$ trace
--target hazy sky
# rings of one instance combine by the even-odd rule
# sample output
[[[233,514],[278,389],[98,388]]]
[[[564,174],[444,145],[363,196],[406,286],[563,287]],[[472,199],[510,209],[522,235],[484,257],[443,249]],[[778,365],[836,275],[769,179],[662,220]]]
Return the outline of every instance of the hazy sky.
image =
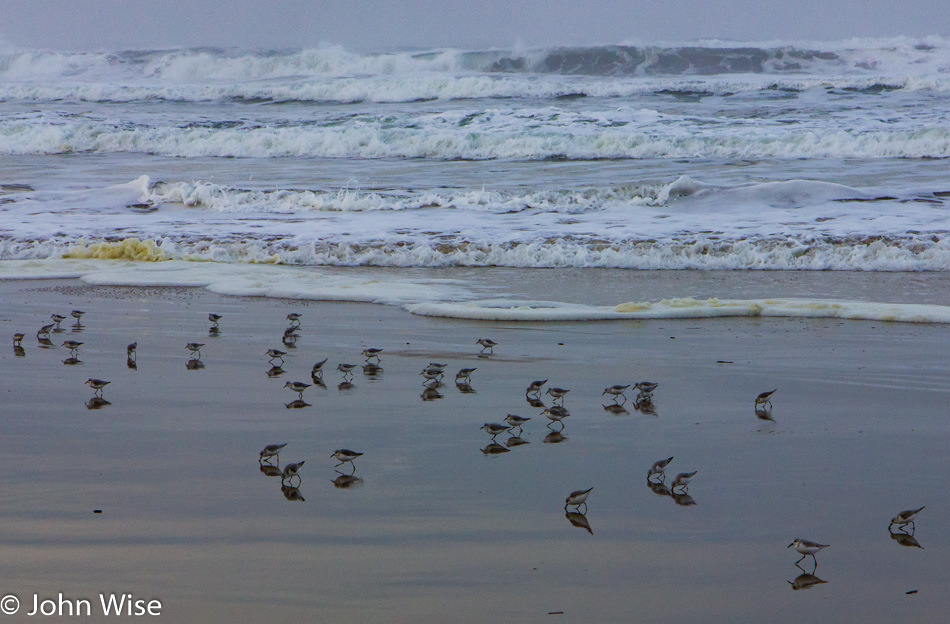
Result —
[[[356,51],[381,51],[405,48],[454,47],[463,48],[566,45],[632,42],[685,41],[701,38],[745,40],[836,40],[860,37],[950,35],[950,11],[946,0],[521,0],[506,2],[481,0],[179,0],[0,0],[0,47],[93,50],[189,46],[260,47],[311,47],[324,43],[339,44]]]

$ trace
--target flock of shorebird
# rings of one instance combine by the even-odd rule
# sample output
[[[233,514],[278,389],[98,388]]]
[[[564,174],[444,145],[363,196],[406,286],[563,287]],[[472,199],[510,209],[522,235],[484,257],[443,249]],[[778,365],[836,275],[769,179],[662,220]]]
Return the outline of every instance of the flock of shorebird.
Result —
[[[286,464],[283,468],[279,468],[279,454],[288,443],[266,445],[259,453],[261,471],[270,476],[281,476],[282,492],[290,500],[304,500],[298,489],[303,461]],[[687,493],[690,482],[699,471],[677,473],[669,487],[665,486],[665,471],[674,458],[670,457],[655,462],[648,470],[647,481],[654,491],[690,501],[679,504],[695,504]],[[502,453],[510,450],[496,442],[497,436],[508,431],[514,436],[505,443],[509,447],[525,442],[520,438],[524,425],[532,419],[509,413],[504,420],[508,424],[486,423],[480,428],[490,434],[492,442],[482,451],[487,455]],[[633,384],[606,387],[601,396],[611,396],[618,408],[626,401],[626,391],[632,387],[638,393],[634,402],[638,409],[649,408],[659,383],[644,381]],[[891,521],[889,528],[892,537],[903,545],[920,547],[913,536],[916,517],[925,507],[900,512]],[[545,392],[556,403],[541,412],[549,421],[548,428],[558,423],[562,426],[550,434],[551,441],[556,441],[570,412],[562,404],[570,389],[550,386]],[[594,488],[572,491],[566,498],[564,509],[572,524],[591,530],[586,518],[588,498]],[[339,461],[334,468],[349,464],[352,470],[349,474],[336,470],[340,476],[334,483],[339,487],[349,487],[362,481],[355,476],[355,460],[364,454],[347,449],[338,449],[329,456]],[[287,407],[304,407],[303,393],[314,384],[324,386],[322,377],[327,358],[314,364],[311,371],[312,384],[298,381],[286,382],[284,387],[298,394],[298,400],[291,403]],[[798,538],[788,545],[802,555],[795,565],[811,555],[817,571],[816,554],[829,545]],[[446,364],[431,362],[420,373],[428,390],[434,390],[442,384]],[[61,330],[61,323],[67,317],[53,313],[50,318],[53,322],[42,326],[35,335],[43,346],[52,346],[50,334]],[[103,389],[112,382],[92,377],[85,382],[95,393],[87,408],[96,409],[110,404],[102,398]],[[365,348],[360,354],[367,359],[363,369],[368,375],[380,370],[380,358],[383,348]],[[284,331],[282,340],[285,346],[292,347],[298,336],[301,314],[291,313],[286,316],[291,325]],[[755,413],[761,418],[768,419],[774,389],[756,395],[754,402]],[[524,394],[532,406],[541,407],[541,391],[547,383],[548,379],[531,381]],[[185,345],[190,355],[187,364],[189,369],[203,368],[200,351],[204,343],[190,342]],[[471,391],[470,382],[476,368],[462,368],[455,375],[456,384],[462,392]],[[278,349],[270,349],[265,353],[277,374],[282,373],[283,358],[288,352]],[[69,339],[60,345],[70,351],[70,357],[63,363],[78,364],[78,350],[85,343]],[[824,582],[814,576],[805,572],[794,584],[797,589]],[[336,369],[343,374],[344,385],[351,380],[356,364],[340,363]],[[127,345],[127,366],[136,369],[137,342]],[[217,336],[222,315],[211,313],[209,335]],[[14,333],[13,340],[15,355],[24,356],[22,341],[26,334]],[[475,342],[491,355],[498,343],[487,338],[481,338]],[[81,331],[83,311],[74,309],[69,315],[76,320],[73,331]]]

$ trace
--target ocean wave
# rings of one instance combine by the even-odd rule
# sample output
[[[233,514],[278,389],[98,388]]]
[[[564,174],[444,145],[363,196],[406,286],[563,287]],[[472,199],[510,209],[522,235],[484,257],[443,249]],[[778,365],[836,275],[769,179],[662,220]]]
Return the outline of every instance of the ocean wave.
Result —
[[[138,80],[178,83],[251,81],[303,77],[412,74],[428,72],[453,72],[559,74],[598,76],[646,76],[713,75],[747,73],[826,75],[848,73],[936,74],[950,62],[950,43],[943,37],[930,37],[921,39],[899,38],[821,43],[774,42],[741,44],[722,42],[680,45],[614,45],[518,50],[471,51],[448,49],[414,52],[358,54],[333,45],[301,50],[249,50],[208,48],[75,53],[31,50],[0,53],[0,81],[121,81]]]

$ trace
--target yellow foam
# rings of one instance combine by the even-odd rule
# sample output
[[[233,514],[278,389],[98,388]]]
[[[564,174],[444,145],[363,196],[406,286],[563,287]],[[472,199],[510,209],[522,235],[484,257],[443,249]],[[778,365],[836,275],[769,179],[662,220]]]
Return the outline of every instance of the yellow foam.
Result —
[[[63,254],[63,258],[74,259],[123,260],[146,262],[158,262],[172,259],[157,245],[156,241],[150,240],[142,241],[136,238],[129,238],[116,242],[82,243],[71,247],[68,251]]]

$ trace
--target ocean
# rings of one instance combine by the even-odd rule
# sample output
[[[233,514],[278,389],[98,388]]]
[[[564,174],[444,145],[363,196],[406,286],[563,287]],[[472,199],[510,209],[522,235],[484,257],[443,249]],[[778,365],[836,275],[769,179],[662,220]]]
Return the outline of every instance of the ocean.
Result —
[[[481,51],[443,49],[366,55],[331,46],[302,50],[175,49],[81,53],[9,50],[0,54],[0,258],[3,277],[83,277],[98,283],[204,284],[213,270],[221,292],[257,295],[224,274],[250,276],[265,263],[296,269],[267,276],[316,275],[320,266],[416,269],[413,280],[376,271],[374,279],[390,283],[389,295],[342,287],[334,295],[291,277],[293,296],[349,298],[401,304],[482,300],[476,269],[467,280],[435,280],[418,270],[454,268],[842,271],[849,272],[945,272],[949,271],[950,39],[931,37],[831,42],[727,42]],[[534,300],[509,279],[482,310],[505,308],[505,298]],[[537,320],[559,302],[582,304],[565,296],[535,308]],[[633,293],[597,302],[610,306],[638,299]],[[669,292],[662,298],[690,298],[694,292]]]

